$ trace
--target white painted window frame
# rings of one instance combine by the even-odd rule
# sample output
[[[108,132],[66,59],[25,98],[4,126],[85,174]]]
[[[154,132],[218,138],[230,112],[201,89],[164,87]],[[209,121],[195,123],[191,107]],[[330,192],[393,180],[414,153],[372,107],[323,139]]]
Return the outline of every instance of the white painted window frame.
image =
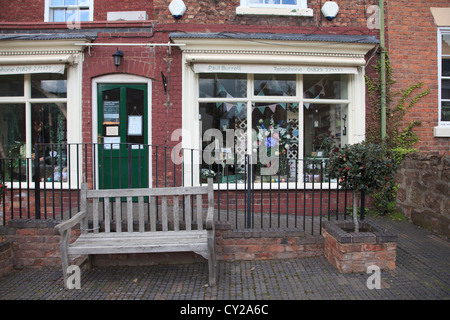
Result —
[[[443,35],[450,35],[450,28],[446,28],[442,27],[443,28],[438,28],[437,42],[438,46],[438,53],[437,57],[438,63],[438,126],[434,128],[434,137],[450,137],[450,121],[442,121],[441,116],[442,94],[442,79],[450,79],[450,77],[443,77],[442,74],[442,41]]]
[[[261,3],[252,3],[248,0],[241,0],[240,5],[236,9],[236,15],[269,15],[292,16],[296,16],[313,17],[313,10],[307,7],[307,0],[298,0],[296,5]]]
[[[54,9],[66,9],[77,10],[77,17],[75,17],[74,21],[79,21],[79,11],[76,9],[84,9],[88,8],[89,10],[89,21],[93,21],[94,4],[94,0],[84,0],[86,1],[82,4],[76,5],[71,5],[55,6],[51,5],[51,0],[45,0],[44,22],[53,22],[52,19],[51,11]]]

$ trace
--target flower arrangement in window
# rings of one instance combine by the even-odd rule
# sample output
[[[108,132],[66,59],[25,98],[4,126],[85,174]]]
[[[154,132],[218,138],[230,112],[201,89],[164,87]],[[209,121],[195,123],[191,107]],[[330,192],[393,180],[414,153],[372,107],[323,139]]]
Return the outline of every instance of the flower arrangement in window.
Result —
[[[216,173],[212,170],[204,168],[202,169],[201,170],[201,175],[202,179],[213,178],[216,176]]]
[[[256,141],[253,141],[254,150],[261,147],[261,143],[264,143],[267,150],[267,157],[276,157],[280,158],[280,167],[279,167],[281,174],[285,174],[287,163],[287,153],[291,146],[295,141],[294,137],[298,135],[298,130],[294,130],[293,126],[285,120],[282,120],[275,122],[273,116],[268,119],[259,119],[256,128]],[[258,158],[258,165],[261,165],[259,157]]]

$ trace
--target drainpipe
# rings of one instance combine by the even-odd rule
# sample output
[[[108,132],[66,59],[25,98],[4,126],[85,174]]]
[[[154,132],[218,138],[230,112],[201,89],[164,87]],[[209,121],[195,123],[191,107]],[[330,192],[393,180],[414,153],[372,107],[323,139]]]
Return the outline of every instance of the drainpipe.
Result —
[[[380,41],[380,53],[381,67],[380,71],[381,89],[381,95],[380,99],[381,107],[381,138],[384,139],[386,135],[386,62],[385,39],[384,14],[384,0],[379,0],[379,11]]]

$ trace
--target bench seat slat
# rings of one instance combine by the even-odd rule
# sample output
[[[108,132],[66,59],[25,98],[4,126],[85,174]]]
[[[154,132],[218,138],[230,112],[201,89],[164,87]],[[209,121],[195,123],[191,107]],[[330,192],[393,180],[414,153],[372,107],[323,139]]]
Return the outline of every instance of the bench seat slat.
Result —
[[[180,232],[168,231],[153,233],[149,232],[141,233],[124,233],[116,234],[112,233],[104,234],[91,234],[80,236],[74,243],[69,246],[68,253],[72,255],[82,254],[131,253],[156,252],[171,252],[192,251],[201,253],[206,253],[207,249],[207,232]]]

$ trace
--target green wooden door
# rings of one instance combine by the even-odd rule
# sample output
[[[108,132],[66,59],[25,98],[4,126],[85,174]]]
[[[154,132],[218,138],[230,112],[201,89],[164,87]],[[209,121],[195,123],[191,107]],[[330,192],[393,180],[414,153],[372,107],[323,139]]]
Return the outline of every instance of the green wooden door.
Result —
[[[136,188],[144,188],[149,186],[148,177],[149,164],[148,159],[148,126],[147,85],[141,84],[98,84],[98,165],[99,188],[103,189]]]

